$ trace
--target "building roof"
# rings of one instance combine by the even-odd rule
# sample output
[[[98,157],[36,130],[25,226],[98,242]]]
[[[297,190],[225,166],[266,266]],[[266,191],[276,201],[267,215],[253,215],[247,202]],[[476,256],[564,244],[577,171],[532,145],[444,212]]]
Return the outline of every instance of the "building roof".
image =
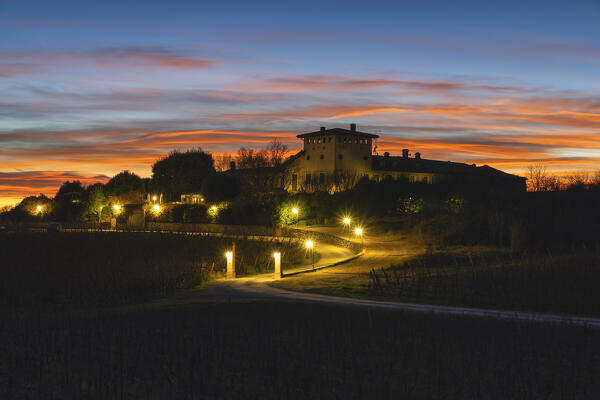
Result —
[[[474,164],[456,163],[456,162],[432,160],[419,158],[413,158],[398,156],[372,156],[372,169],[376,172],[394,171],[445,174],[457,174],[480,175],[519,179],[525,180],[526,178],[504,172],[486,165],[482,166],[477,166]]]
[[[351,129],[334,128],[330,129],[326,129],[322,126],[321,130],[313,132],[297,135],[298,138],[302,138],[319,136],[328,135],[335,135],[356,137],[367,138],[378,138],[378,135],[362,132]]]

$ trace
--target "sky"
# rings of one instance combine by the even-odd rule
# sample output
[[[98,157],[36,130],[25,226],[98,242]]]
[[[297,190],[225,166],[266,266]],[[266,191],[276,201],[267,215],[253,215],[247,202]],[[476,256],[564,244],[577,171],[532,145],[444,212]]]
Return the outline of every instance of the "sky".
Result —
[[[217,154],[236,152],[240,146],[260,148],[276,138],[295,152],[302,147],[295,135],[325,127],[345,127],[356,122],[359,130],[379,134],[378,151],[398,154],[405,147],[425,158],[490,165],[511,173],[525,175],[529,165],[542,164],[554,173],[595,173],[600,167],[600,2],[594,1],[446,1],[243,1],[54,1],[0,0],[0,206],[17,203],[24,196],[42,193],[53,196],[63,181],[77,179],[86,184],[104,180],[125,169],[149,178],[152,162],[176,149],[199,148]]]

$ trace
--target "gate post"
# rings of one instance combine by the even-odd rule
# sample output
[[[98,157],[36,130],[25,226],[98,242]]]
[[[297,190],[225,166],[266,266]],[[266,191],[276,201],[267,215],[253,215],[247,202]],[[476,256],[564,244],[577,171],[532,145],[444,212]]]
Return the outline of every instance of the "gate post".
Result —
[[[236,278],[235,263],[235,243],[232,243],[232,249],[226,253],[227,261],[227,266],[226,275],[228,279],[232,279]]]

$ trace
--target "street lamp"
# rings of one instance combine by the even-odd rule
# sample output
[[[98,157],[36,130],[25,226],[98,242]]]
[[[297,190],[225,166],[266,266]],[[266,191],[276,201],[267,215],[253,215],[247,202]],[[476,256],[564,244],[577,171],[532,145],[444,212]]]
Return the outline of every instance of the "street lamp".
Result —
[[[314,242],[311,240],[307,240],[305,243],[306,248],[310,250],[311,254],[312,262],[312,269],[315,270],[314,255]]]
[[[114,204],[113,206],[113,210],[118,214],[121,210],[121,206],[117,204]]]
[[[42,212],[43,208],[41,205],[37,205],[36,210],[39,214],[40,213]]]
[[[299,209],[297,207],[293,207],[292,209],[292,213],[296,216],[300,215],[299,214]]]
[[[363,229],[361,227],[357,227],[355,230],[355,234],[361,238],[361,246],[364,250],[364,242]]]
[[[160,206],[157,204],[156,203],[153,207],[153,210],[155,214],[159,214],[161,210]]]

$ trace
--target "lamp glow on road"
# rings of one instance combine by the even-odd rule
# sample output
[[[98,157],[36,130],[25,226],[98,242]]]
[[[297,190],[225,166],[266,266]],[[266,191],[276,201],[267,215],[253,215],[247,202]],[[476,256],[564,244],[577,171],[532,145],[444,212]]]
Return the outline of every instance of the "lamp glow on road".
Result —
[[[349,225],[351,223],[351,219],[349,217],[345,217],[343,218],[343,222],[345,225]]]
[[[292,213],[297,216],[299,213],[299,209],[297,207],[293,207],[295,208],[292,208]]]
[[[359,227],[358,226],[355,230],[355,234],[358,236],[361,236],[363,233],[363,229]]]
[[[311,240],[307,240],[305,243],[306,248],[310,249],[313,248],[314,244],[315,243]]]

